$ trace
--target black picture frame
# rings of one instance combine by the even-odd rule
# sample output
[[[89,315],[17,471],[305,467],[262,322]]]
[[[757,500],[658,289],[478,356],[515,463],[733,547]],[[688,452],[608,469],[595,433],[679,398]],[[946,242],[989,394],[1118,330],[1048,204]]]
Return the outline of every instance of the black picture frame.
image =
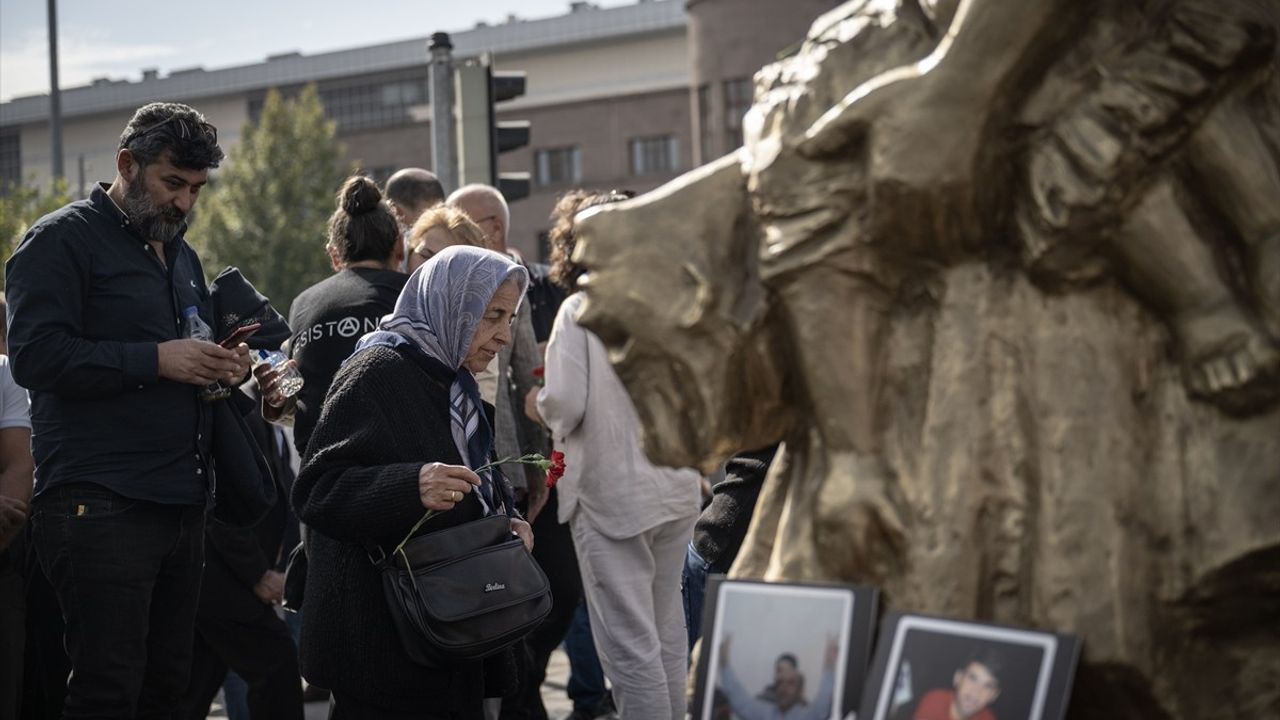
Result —
[[[716,709],[728,702],[717,683],[721,665],[720,651],[726,634],[734,636],[729,649],[735,671],[743,666],[742,686],[751,688],[751,693],[769,689],[763,678],[771,679],[778,656],[788,652],[797,658],[797,668],[805,678],[806,698],[819,701],[811,695],[822,686],[823,664],[828,637],[835,637],[839,645],[832,683],[832,707],[829,718],[839,720],[858,708],[870,656],[872,636],[877,616],[879,595],[876,588],[843,584],[776,582],[726,578],[723,574],[708,577],[703,626],[703,642],[695,677],[695,699],[689,711],[695,720],[713,720]]]
[[[1073,635],[913,613],[892,612],[882,621],[874,658],[863,695],[859,720],[916,720],[940,705],[944,698],[954,702],[959,691],[958,684],[972,665],[990,662],[997,669],[987,677],[997,677],[998,695],[971,716],[975,720],[1062,720],[1065,715],[1080,649],[1079,639]]]

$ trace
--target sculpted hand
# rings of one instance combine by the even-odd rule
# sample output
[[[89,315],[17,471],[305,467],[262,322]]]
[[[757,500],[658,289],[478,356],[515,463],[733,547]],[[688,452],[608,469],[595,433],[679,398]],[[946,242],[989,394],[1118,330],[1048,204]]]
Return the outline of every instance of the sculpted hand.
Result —
[[[524,520],[516,518],[510,518],[512,532],[519,536],[524,543],[527,551],[532,551],[534,543],[534,539],[533,532],[529,523]]]
[[[159,377],[178,382],[203,386],[219,381],[233,382],[244,376],[248,369],[247,345],[233,350],[225,349],[211,342],[192,339],[176,339],[157,344]]]
[[[422,466],[419,471],[418,478],[419,497],[423,506],[429,510],[446,511],[451,509],[476,487],[481,483],[480,479],[470,468],[439,463],[431,463]]]
[[[254,595],[265,604],[279,604],[283,601],[284,575],[276,570],[268,570],[256,584],[253,589]]]

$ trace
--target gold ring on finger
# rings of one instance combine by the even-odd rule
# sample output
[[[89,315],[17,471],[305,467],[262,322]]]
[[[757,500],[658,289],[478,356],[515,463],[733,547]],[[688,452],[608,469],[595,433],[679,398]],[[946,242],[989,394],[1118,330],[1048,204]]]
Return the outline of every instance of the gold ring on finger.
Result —
[[[451,497],[454,502],[457,502],[461,500],[464,494],[456,490],[451,492]]]

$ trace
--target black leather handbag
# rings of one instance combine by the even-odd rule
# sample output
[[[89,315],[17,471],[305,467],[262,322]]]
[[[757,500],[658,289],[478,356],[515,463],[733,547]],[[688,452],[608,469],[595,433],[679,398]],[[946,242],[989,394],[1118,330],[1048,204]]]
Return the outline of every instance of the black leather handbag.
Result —
[[[460,660],[478,660],[508,648],[541,623],[551,610],[552,600],[548,580],[520,539],[512,534],[508,516],[495,515],[412,538],[391,555],[378,560],[388,607],[407,655],[417,664],[442,669]]]

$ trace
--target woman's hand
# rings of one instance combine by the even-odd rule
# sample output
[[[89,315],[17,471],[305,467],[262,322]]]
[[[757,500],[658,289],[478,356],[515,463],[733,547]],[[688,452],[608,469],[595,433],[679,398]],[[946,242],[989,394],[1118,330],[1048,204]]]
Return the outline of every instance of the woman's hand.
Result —
[[[532,551],[534,543],[533,533],[530,524],[524,520],[514,517],[510,519],[511,527],[511,531],[517,535],[524,543],[527,551]]]
[[[545,425],[539,412],[537,406],[537,399],[541,388],[535,386],[531,388],[526,395],[525,399],[524,408],[525,415],[530,419],[541,424]]]
[[[424,507],[430,510],[445,511],[450,510],[481,482],[479,477],[467,467],[435,463],[422,465],[418,474],[418,485],[420,501]]]

